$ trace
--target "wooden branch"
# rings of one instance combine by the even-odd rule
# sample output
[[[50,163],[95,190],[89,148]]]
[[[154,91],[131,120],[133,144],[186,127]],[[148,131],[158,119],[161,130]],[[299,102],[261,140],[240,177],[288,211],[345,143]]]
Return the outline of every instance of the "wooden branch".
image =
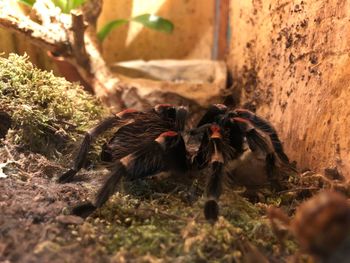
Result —
[[[85,2],[81,9],[83,13],[85,20],[89,25],[90,27],[95,29],[96,31],[96,26],[98,18],[102,10],[103,2],[103,0],[91,0]]]

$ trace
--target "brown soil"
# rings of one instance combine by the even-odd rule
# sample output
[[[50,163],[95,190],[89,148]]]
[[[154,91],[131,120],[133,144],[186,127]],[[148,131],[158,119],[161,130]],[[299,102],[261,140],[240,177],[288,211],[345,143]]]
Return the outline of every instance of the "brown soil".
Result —
[[[83,175],[88,181],[82,182],[78,182],[62,185],[55,182],[55,175],[63,171],[62,167],[52,162],[37,154],[20,154],[8,145],[4,145],[0,149],[1,152],[0,157],[1,164],[12,159],[21,161],[14,163],[10,163],[4,168],[7,178],[0,178],[0,224],[1,228],[0,235],[0,262],[62,262],[63,260],[73,262],[78,258],[83,259],[85,255],[89,255],[89,258],[85,258],[83,262],[88,262],[97,261],[101,262],[103,258],[92,256],[90,252],[94,249],[93,246],[82,247],[78,242],[73,246],[62,246],[58,245],[62,240],[71,238],[71,232],[68,227],[69,224],[83,224],[82,218],[61,215],[67,207],[87,196],[87,184],[92,185],[90,180],[91,178],[88,173]]]

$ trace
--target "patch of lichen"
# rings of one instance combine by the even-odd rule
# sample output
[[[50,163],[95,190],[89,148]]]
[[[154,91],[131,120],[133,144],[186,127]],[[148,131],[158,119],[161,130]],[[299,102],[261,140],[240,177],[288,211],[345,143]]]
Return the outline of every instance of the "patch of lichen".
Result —
[[[28,60],[28,56],[21,56],[14,54],[10,54],[8,58],[0,57],[0,111],[4,111],[10,115],[12,119],[12,131],[8,136],[12,142],[24,147],[31,151],[41,153],[47,156],[51,157],[58,151],[62,151],[70,144],[78,140],[84,132],[106,113],[100,103],[92,96],[88,94],[77,84],[73,84],[60,77],[55,77],[52,72],[43,71],[34,67]]]

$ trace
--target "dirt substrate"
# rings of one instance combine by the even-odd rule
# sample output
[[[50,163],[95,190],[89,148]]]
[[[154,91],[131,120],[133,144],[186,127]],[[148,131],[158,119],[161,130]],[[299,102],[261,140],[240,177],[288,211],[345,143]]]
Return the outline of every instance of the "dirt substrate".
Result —
[[[205,222],[202,213],[203,202],[200,189],[195,184],[185,185],[167,180],[150,180],[124,184],[123,189],[113,197],[103,209],[85,220],[77,217],[67,216],[69,206],[92,196],[103,179],[106,171],[102,169],[88,172],[83,171],[75,182],[62,185],[55,182],[56,177],[64,171],[63,167],[54,162],[49,161],[39,154],[27,153],[20,153],[8,143],[3,142],[0,148],[1,163],[9,162],[2,170],[2,176],[0,186],[0,261],[11,262],[75,262],[79,260],[86,262],[123,262],[162,262],[203,262],[209,259],[222,261],[241,260],[248,256],[259,257],[276,258],[295,252],[296,246],[293,241],[288,241],[288,248],[282,252],[271,231],[264,212],[265,204],[260,203],[253,205],[233,192],[224,196],[221,211],[222,216],[217,224],[213,226]]]

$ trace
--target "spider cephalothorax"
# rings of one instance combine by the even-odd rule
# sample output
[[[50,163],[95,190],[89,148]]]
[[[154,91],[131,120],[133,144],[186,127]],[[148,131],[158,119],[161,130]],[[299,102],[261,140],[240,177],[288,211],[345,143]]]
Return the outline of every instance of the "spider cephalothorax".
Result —
[[[187,111],[185,107],[177,107],[167,104],[160,104],[147,111],[126,110],[104,120],[86,134],[77,157],[72,168],[59,178],[59,182],[69,182],[79,170],[83,167],[90,144],[96,137],[108,129],[118,128],[112,137],[103,147],[101,155],[102,160],[110,163],[110,175],[98,193],[95,201],[80,205],[73,209],[73,213],[84,217],[103,205],[115,191],[119,181],[123,177],[128,180],[138,179],[166,171],[173,173],[187,173],[191,165],[199,169],[205,169],[209,170],[206,189],[207,200],[204,209],[205,216],[208,220],[215,221],[219,213],[219,207],[217,202],[221,194],[223,177],[227,176],[237,183],[248,184],[262,184],[273,179],[277,162],[288,163],[288,159],[284,152],[275,130],[267,121],[246,110],[229,110],[226,106],[219,104],[212,105],[199,122],[196,128],[191,130],[190,134],[196,134],[200,136],[200,145],[194,156],[192,164],[182,135],[185,125]]]

